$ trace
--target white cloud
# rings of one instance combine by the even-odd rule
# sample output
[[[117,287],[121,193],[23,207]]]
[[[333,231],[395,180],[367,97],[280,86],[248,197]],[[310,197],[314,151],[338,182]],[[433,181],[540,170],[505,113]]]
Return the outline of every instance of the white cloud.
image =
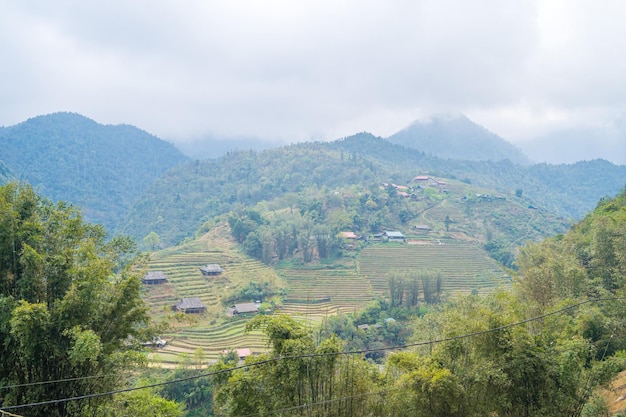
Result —
[[[626,86],[622,81],[626,68],[625,4],[619,0],[535,0],[465,2],[458,0],[395,0],[383,2],[369,0],[235,1],[70,1],[25,1],[0,3],[0,45],[6,65],[0,68],[1,124],[10,125],[39,114],[63,110],[76,111],[104,123],[131,123],[170,140],[181,140],[207,135],[276,137],[284,140],[331,139],[366,130],[383,136],[400,129],[414,119],[438,112],[463,112],[497,133],[515,140],[563,126],[598,123],[626,110]]]

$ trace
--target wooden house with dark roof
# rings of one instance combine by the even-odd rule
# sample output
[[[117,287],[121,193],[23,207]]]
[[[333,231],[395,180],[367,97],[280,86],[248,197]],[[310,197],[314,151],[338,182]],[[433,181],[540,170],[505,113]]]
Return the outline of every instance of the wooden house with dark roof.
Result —
[[[198,314],[206,312],[206,307],[203,302],[199,298],[195,297],[189,298],[183,298],[177,303],[172,307],[173,310],[182,312],[186,314]]]
[[[146,273],[146,274],[142,279],[142,283],[145,284],[150,285],[154,285],[166,283],[168,281],[167,277],[163,271],[150,271]]]
[[[220,275],[223,271],[223,269],[217,264],[208,264],[200,268],[200,270],[203,276],[215,276]]]
[[[238,303],[240,304],[235,304],[232,308],[232,313],[235,314],[254,314],[258,313],[259,309],[259,303]]]

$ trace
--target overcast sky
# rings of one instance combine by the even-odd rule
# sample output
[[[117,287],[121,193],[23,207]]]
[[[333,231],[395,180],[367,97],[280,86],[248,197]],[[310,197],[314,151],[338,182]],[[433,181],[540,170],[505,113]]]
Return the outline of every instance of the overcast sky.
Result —
[[[105,124],[129,123],[176,143],[206,136],[252,136],[293,141],[334,139],[362,131],[386,137],[414,121],[439,113],[461,113],[514,143],[557,128],[602,125],[626,113],[626,0],[467,1],[463,0],[251,0],[63,1],[0,0],[0,125],[13,125],[36,115],[72,110]]]

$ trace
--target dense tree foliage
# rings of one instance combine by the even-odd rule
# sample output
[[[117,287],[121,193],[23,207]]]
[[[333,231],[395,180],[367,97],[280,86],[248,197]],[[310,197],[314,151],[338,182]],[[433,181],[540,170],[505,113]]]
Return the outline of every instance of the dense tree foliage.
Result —
[[[70,113],[57,113],[35,117],[11,127],[0,128],[0,158],[18,179],[32,183],[42,195],[55,201],[63,200],[80,206],[87,221],[105,225],[108,230],[112,230],[121,223],[135,201],[148,185],[170,168],[187,159],[175,146],[132,126],[126,125],[102,125],[81,115]],[[0,165],[0,183],[2,183],[2,169]],[[138,240],[149,233],[137,236]]]
[[[418,279],[400,271],[390,275],[391,303],[379,302],[354,317],[339,316],[327,319],[319,332],[312,332],[290,317],[259,317],[249,322],[248,329],[263,328],[268,338],[270,350],[267,355],[247,359],[248,368],[234,371],[216,381],[216,412],[220,415],[370,416],[375,415],[412,416],[605,416],[607,407],[595,390],[626,366],[625,342],[626,310],[624,278],[626,271],[626,194],[625,190],[618,197],[601,201],[596,210],[566,234],[524,247],[519,258],[519,271],[513,291],[497,291],[486,296],[459,295],[431,307],[427,313],[413,316],[413,338],[408,342],[415,348],[399,353],[389,353],[381,367],[372,365],[383,358],[377,354],[389,349],[388,341],[370,339],[358,324],[380,322],[394,305],[411,306],[413,295],[409,281]],[[222,362],[218,370],[230,365]],[[432,278],[437,274],[422,272]]]
[[[452,179],[462,179],[474,187],[481,187],[512,196],[516,189],[524,189],[524,210],[530,205],[544,208],[567,218],[580,218],[603,196],[616,194],[623,185],[626,167],[615,166],[605,161],[593,161],[561,166],[546,165],[520,166],[507,161],[493,162],[466,161],[441,159],[363,133],[348,138],[328,143],[303,143],[260,152],[248,151],[232,152],[216,160],[187,162],[173,169],[158,179],[142,196],[129,215],[124,231],[140,239],[155,231],[167,247],[192,235],[202,223],[215,217],[263,202],[270,204],[281,200],[289,208],[299,207],[313,217],[316,209],[327,210],[325,205],[302,206],[302,197],[309,199],[318,193],[325,197],[317,198],[320,203],[329,194],[337,192],[335,198],[362,198],[358,190],[371,190],[385,182],[407,184],[415,175],[426,174]],[[396,228],[406,225],[420,211],[402,204],[395,207],[387,207],[394,199],[384,202],[367,199],[361,202],[381,218],[369,220],[370,231],[384,226]],[[543,237],[555,232],[535,222],[536,233]],[[493,219],[502,222],[495,225],[496,229],[506,227],[507,218]],[[394,223],[386,223],[387,209],[394,215]],[[545,215],[537,211],[533,214],[538,218]],[[470,194],[483,192],[476,188]],[[358,217],[350,217],[357,223]]]
[[[129,347],[130,336],[140,338],[148,322],[145,305],[139,297],[140,279],[130,262],[134,254],[132,241],[124,238],[113,238],[107,242],[103,227],[85,224],[76,209],[63,203],[54,204],[38,196],[30,187],[12,183],[0,188],[0,381],[2,405],[6,406],[58,399],[108,390],[117,386],[125,376],[123,371],[142,358]],[[107,399],[102,398],[82,401],[57,403],[20,410],[20,415],[63,416],[93,413]],[[37,385],[43,381],[68,380],[58,383]]]
[[[8,167],[6,166],[2,160],[0,160],[0,185],[6,184],[8,182],[13,179],[13,175]]]

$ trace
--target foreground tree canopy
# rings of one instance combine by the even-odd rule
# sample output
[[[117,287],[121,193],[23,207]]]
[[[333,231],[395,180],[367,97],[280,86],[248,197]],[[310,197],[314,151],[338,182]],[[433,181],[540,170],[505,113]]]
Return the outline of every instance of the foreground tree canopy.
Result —
[[[247,368],[221,374],[215,381],[216,415],[229,416],[251,415],[312,416],[564,416],[608,416],[608,407],[597,389],[626,367],[626,299],[624,278],[626,274],[626,195],[625,191],[617,197],[601,201],[595,210],[567,234],[524,247],[518,259],[520,270],[513,288],[486,295],[457,295],[446,302],[430,306],[430,311],[413,322],[414,335],[406,351],[396,353],[390,348],[385,360],[373,363],[364,350],[346,352],[345,347],[349,340],[343,341],[325,331],[314,332],[288,316],[258,317],[248,323],[248,329],[264,329],[268,339],[269,353],[246,359]],[[391,303],[411,294],[411,288],[398,289],[398,276],[391,292]],[[217,369],[228,369],[233,363],[217,364]]]
[[[127,375],[121,371],[142,358],[131,346],[131,341],[139,339],[148,322],[146,309],[140,297],[140,277],[133,270],[131,260],[135,254],[132,241],[118,237],[107,242],[103,228],[85,223],[76,209],[63,203],[54,204],[41,198],[28,186],[12,183],[0,188],[0,390],[0,407],[60,399],[109,390],[116,387]],[[65,402],[13,410],[22,415],[61,416],[95,413],[109,399],[95,398],[89,400]],[[35,383],[63,380],[49,385]]]

